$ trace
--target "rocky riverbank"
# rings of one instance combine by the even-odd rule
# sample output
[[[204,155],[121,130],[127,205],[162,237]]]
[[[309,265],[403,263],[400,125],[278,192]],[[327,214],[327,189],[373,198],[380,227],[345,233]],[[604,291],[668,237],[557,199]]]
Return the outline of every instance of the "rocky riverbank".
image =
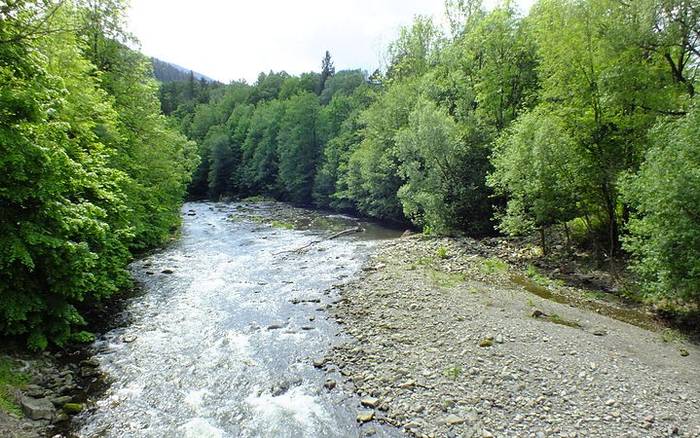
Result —
[[[345,378],[340,384],[361,395],[363,406],[358,406],[358,421],[388,423],[419,437],[485,437],[500,436],[565,437],[624,437],[700,436],[700,347],[662,328],[650,315],[606,300],[589,291],[575,289],[534,272],[524,272],[480,251],[478,242],[467,239],[427,239],[415,236],[384,243],[367,265],[361,278],[340,288],[343,296],[332,312],[354,340],[334,349],[326,358],[323,366],[330,371],[339,370]]]
[[[12,404],[19,412],[13,414],[0,410],[0,436],[11,438],[56,437],[68,436],[71,425],[71,417],[83,411],[89,394],[93,393],[104,386],[104,381],[97,362],[89,357],[88,351],[81,348],[33,356],[14,354],[2,357],[3,361],[12,365],[16,373],[26,382],[9,391],[7,395]]]

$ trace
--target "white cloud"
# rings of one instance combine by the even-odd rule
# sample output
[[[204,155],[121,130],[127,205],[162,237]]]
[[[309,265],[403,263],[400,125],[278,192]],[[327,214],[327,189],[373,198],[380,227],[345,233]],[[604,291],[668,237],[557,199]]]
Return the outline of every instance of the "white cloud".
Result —
[[[445,0],[299,0],[295,1],[275,0],[244,1],[240,0],[131,0],[132,5],[128,19],[130,31],[140,40],[142,51],[149,55],[190,68],[219,80],[226,81],[243,78],[252,83],[260,71],[283,70],[293,74],[320,69],[320,62],[325,50],[330,50],[337,68],[363,68],[371,71],[380,65],[381,55],[401,25],[409,24],[417,13],[441,17]],[[535,0],[519,0],[527,8]],[[498,0],[486,0],[488,6]]]

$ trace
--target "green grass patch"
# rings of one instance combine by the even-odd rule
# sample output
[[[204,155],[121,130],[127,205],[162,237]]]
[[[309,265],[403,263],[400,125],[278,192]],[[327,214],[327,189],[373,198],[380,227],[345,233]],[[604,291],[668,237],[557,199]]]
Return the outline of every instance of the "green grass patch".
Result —
[[[463,371],[461,367],[457,365],[456,365],[449,367],[444,370],[443,373],[445,376],[453,380],[456,380],[461,375]]]
[[[447,259],[448,257],[448,251],[446,247],[442,246],[436,250],[436,254],[437,258],[442,259]]]
[[[601,291],[588,290],[583,292],[583,294],[587,299],[603,301],[607,301],[611,299],[610,298],[609,294]]]
[[[14,401],[12,395],[13,390],[17,388],[21,388],[29,382],[29,376],[23,373],[17,372],[15,367],[12,361],[6,358],[0,358],[0,410],[21,417],[22,413],[21,409]]]
[[[671,328],[665,328],[661,333],[661,338],[664,343],[674,343],[685,342],[687,339],[687,337],[679,331]]]
[[[560,280],[551,279],[540,273],[540,272],[534,265],[530,264],[527,268],[525,273],[528,278],[537,284],[544,287],[555,286],[560,287],[564,285],[564,282]]]
[[[441,288],[452,288],[457,286],[463,283],[466,279],[464,274],[458,273],[448,273],[432,269],[428,274],[431,281]]]
[[[294,229],[294,224],[288,222],[277,220],[273,220],[270,225],[274,228],[290,230]]]
[[[575,328],[581,328],[581,326],[578,322],[571,320],[566,319],[556,314],[553,314],[548,317],[549,321],[553,323],[570,327]]]
[[[430,257],[425,257],[425,256],[417,259],[416,262],[418,265],[425,266],[431,266],[433,263],[433,259]]]
[[[493,274],[502,273],[508,271],[509,265],[501,260],[497,258],[490,258],[482,261],[480,267],[481,272],[488,274]]]

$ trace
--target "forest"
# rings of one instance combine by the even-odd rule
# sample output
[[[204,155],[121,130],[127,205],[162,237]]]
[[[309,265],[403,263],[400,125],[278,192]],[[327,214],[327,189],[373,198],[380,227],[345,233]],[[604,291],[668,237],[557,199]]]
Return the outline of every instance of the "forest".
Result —
[[[153,78],[150,59],[128,48],[130,37],[123,29],[124,4],[121,0],[15,1],[0,4],[0,161],[3,177],[0,187],[0,334],[25,337],[34,349],[86,338],[84,310],[130,285],[126,264],[141,252],[164,244],[178,229],[183,198],[221,200],[263,196],[303,206],[346,212],[420,230],[427,235],[465,235],[474,237],[538,233],[546,253],[548,234],[557,229],[594,247],[605,264],[628,263],[646,299],[696,304],[700,301],[700,105],[695,98],[700,58],[700,0],[539,0],[525,16],[509,1],[487,11],[478,0],[447,0],[448,27],[420,15],[386,48],[386,65],[371,74],[362,70],[336,70],[328,51],[316,71],[294,76],[283,71],[261,73],[255,83],[235,82],[225,85],[195,78],[158,84]]]
[[[19,0],[0,3],[0,224],[0,334],[26,339],[31,349],[45,349],[50,342],[59,346],[68,342],[89,340],[92,336],[85,328],[85,312],[101,301],[133,284],[126,265],[135,255],[165,243],[179,227],[180,207],[197,158],[195,144],[187,139],[161,114],[157,83],[152,78],[150,60],[124,45],[130,38],[123,30],[124,5],[118,1],[29,1]]]
[[[166,83],[160,89],[163,112],[177,120],[183,133],[197,144],[201,159],[188,190],[190,198],[226,199],[260,195],[301,205],[353,213],[401,225],[411,224],[426,234],[471,236],[539,234],[546,253],[548,233],[557,228],[594,247],[605,264],[615,271],[628,261],[646,299],[698,303],[700,295],[700,111],[695,94],[700,57],[700,2],[693,0],[541,0],[523,17],[510,1],[487,12],[478,0],[446,2],[449,29],[444,29],[429,18],[417,16],[387,48],[388,65],[370,75],[361,70],[335,71],[329,52],[321,62],[321,71],[294,76],[282,72],[261,73],[254,85],[238,82],[221,87],[194,80]]]

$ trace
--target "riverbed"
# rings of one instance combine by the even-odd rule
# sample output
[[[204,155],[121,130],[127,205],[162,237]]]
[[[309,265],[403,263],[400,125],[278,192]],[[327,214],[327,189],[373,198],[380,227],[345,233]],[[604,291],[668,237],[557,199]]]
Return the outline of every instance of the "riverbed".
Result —
[[[364,426],[356,421],[360,400],[332,384],[341,376],[316,369],[313,363],[345,339],[338,326],[329,316],[326,309],[339,298],[335,287],[353,280],[379,240],[394,238],[400,233],[352,218],[297,209],[276,203],[203,203],[185,203],[182,234],[171,246],[131,264],[132,273],[144,292],[130,301],[120,319],[126,323],[102,336],[95,342],[96,356],[111,386],[91,408],[76,419],[80,437],[351,437],[371,433],[381,437],[399,436],[395,429],[383,429],[380,425]],[[328,240],[334,233],[358,226],[366,231]]]

